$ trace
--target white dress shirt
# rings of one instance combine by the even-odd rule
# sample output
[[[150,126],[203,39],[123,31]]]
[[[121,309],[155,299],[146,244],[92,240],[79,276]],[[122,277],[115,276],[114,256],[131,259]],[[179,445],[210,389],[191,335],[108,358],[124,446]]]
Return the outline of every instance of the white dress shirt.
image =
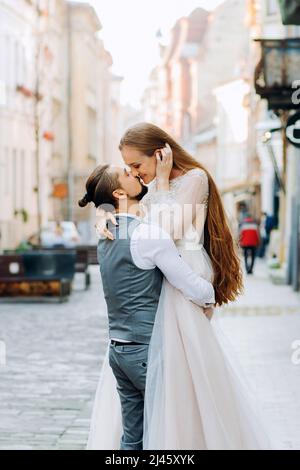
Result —
[[[194,272],[184,260],[180,256],[174,242],[166,231],[157,225],[154,225],[141,222],[133,231],[131,235],[130,248],[132,258],[135,265],[139,268],[145,270],[153,269],[157,266],[171,285],[180,290],[186,299],[191,301],[201,307],[209,307],[215,305],[215,298],[213,285]],[[124,216],[138,218],[126,213],[119,213],[118,216]],[[127,341],[111,338],[118,341],[126,342]]]

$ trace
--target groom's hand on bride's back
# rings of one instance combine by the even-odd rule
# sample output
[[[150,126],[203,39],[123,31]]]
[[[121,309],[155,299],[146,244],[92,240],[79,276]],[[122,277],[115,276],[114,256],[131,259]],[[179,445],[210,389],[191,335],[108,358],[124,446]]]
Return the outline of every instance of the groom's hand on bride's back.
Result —
[[[212,320],[211,319],[214,313],[214,308],[212,307],[207,307],[209,308],[204,308],[203,311],[205,315],[208,319],[208,320]]]

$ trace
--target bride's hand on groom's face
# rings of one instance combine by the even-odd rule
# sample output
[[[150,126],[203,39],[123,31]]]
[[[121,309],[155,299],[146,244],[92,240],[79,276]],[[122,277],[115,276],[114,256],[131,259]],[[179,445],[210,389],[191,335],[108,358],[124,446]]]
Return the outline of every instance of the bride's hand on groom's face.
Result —
[[[103,237],[107,238],[111,240],[115,240],[113,234],[109,231],[107,227],[107,223],[109,220],[115,225],[117,225],[117,222],[114,216],[111,212],[107,212],[102,209],[97,209],[96,212],[96,221],[95,225],[96,233],[99,237]]]
[[[156,175],[158,187],[156,188],[159,190],[169,190],[169,179],[170,175],[173,165],[173,154],[170,145],[166,142],[164,149],[159,149],[155,151],[156,161]]]

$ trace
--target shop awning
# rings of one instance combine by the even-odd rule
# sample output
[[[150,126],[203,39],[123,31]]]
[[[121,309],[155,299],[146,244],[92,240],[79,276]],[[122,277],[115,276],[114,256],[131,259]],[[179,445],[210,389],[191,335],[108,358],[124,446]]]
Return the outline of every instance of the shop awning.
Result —
[[[281,13],[282,21],[284,25],[300,25],[300,0],[279,0],[279,2]]]

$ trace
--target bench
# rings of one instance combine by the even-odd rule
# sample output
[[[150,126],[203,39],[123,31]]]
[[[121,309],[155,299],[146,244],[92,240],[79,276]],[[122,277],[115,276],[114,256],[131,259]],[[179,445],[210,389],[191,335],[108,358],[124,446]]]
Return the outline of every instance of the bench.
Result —
[[[84,273],[85,277],[85,289],[88,289],[90,286],[90,273],[88,269],[90,263],[89,262],[89,252],[87,248],[85,247],[76,247],[76,256],[75,271],[78,273]]]
[[[67,299],[71,292],[72,284],[75,272],[76,251],[70,251],[67,253],[61,253],[58,251],[31,251],[20,253],[8,253],[0,256],[0,298],[10,298],[21,297],[19,298],[32,297],[39,298],[46,297],[58,297],[61,302]]]
[[[88,269],[90,264],[98,264],[97,255],[97,247],[92,245],[78,245],[73,248],[68,248],[63,246],[42,248],[43,247],[33,247],[34,250],[43,250],[51,252],[55,251],[61,253],[76,252],[75,271],[77,273],[84,273],[85,277],[85,289],[89,289],[91,281],[90,273]]]
[[[80,245],[75,248],[77,249],[86,249],[88,252],[88,264],[91,265],[98,265],[97,252],[97,245]]]

